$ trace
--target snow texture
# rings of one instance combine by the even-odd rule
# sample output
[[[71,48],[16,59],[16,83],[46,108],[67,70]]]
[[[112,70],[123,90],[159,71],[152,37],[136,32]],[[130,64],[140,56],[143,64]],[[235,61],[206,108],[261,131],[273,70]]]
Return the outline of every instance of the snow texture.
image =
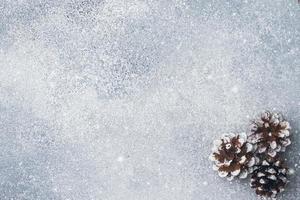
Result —
[[[213,141],[224,133],[249,131],[247,127],[256,115],[266,109],[282,112],[291,125],[292,143],[285,154],[289,164],[295,171],[286,190],[278,199],[298,200],[300,195],[300,20],[300,6],[296,0],[229,0],[223,1],[203,0],[0,0],[0,200],[224,200],[257,199],[247,180],[236,180],[231,183],[218,177],[208,159]]]

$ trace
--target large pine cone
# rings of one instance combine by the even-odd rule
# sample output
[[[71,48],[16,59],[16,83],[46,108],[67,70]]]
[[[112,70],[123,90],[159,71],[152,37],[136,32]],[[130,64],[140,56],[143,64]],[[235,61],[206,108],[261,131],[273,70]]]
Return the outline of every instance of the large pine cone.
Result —
[[[261,114],[260,118],[253,121],[251,131],[250,139],[252,144],[257,144],[257,153],[265,153],[272,157],[276,156],[277,152],[284,152],[286,148],[291,142],[288,137],[290,134],[290,130],[291,128],[288,122],[284,120],[280,114],[276,113],[272,113],[268,111],[266,111]]]
[[[277,194],[284,191],[284,189],[288,181],[287,180],[288,168],[284,165],[282,161],[277,158],[275,158],[269,157],[261,163],[261,165],[254,167],[257,168],[253,171],[251,179],[251,187],[256,189],[256,194],[263,197],[274,198],[276,198]]]
[[[227,177],[228,180],[232,180],[233,178],[237,176],[240,178],[246,178],[248,174],[252,172],[252,167],[256,164],[257,160],[254,156],[253,151],[254,150],[253,145],[247,142],[247,135],[244,133],[238,135],[232,134],[227,134],[223,135],[221,139],[214,141],[214,146],[212,150],[214,152],[210,155],[210,159],[214,162],[213,169],[217,171],[220,177]]]

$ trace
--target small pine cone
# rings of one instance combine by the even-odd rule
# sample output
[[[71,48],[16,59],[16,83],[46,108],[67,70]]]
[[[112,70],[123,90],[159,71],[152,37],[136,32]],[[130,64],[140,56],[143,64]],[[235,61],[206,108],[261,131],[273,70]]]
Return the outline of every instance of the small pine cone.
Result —
[[[276,198],[277,194],[284,191],[284,189],[288,181],[287,180],[288,168],[284,165],[283,161],[282,161],[277,158],[278,157],[274,158],[268,156],[260,165],[256,166],[252,174],[251,181],[250,186],[251,184],[251,187],[256,189],[256,194],[265,198]]]
[[[224,134],[221,139],[214,141],[214,146],[212,150],[214,152],[210,156],[210,160],[214,161],[213,169],[217,171],[220,177],[227,177],[227,179],[231,181],[234,177],[245,178],[251,173],[254,165],[258,162],[253,153],[254,150],[253,145],[247,142],[247,135],[244,133],[238,135],[232,134]]]
[[[277,154],[277,152],[284,152],[287,146],[291,144],[289,137],[290,133],[291,126],[290,128],[289,122],[285,121],[280,114],[276,113],[272,113],[268,111],[266,111],[261,114],[260,118],[253,121],[251,126],[251,133],[249,137],[252,144],[257,144],[257,153],[265,153],[274,158]]]

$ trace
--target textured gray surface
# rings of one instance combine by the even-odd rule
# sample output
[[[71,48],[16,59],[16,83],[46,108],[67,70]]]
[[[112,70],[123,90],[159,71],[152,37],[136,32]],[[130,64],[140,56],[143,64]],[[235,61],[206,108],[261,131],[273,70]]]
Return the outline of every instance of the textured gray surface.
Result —
[[[300,154],[299,150],[300,140],[300,7],[295,0],[267,0],[263,1],[241,0],[222,1],[192,0],[50,0],[46,1],[14,0],[0,0],[0,200],[222,200],[257,199],[247,181],[230,183],[221,179],[212,170],[208,157],[213,139],[227,131],[246,131],[250,119],[264,109],[281,111],[292,124],[293,142],[286,154],[290,165],[296,171],[287,190],[279,199],[298,200],[300,195]]]

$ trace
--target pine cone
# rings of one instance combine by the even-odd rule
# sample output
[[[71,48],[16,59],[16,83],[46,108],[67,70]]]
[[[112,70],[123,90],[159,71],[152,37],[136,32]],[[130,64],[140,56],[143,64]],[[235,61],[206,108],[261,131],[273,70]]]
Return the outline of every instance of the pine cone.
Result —
[[[280,114],[276,113],[272,113],[268,111],[264,111],[259,119],[253,121],[251,131],[250,139],[252,144],[257,144],[257,149],[258,153],[265,153],[272,157],[276,156],[277,152],[284,152],[286,148],[291,142],[288,137],[290,134],[290,130],[291,128],[288,122],[284,120]]]
[[[284,165],[282,161],[277,158],[267,157],[259,166],[255,166],[255,169],[252,174],[251,181],[251,187],[256,189],[256,194],[263,197],[267,198],[276,198],[277,194],[284,191],[284,189],[288,181],[287,180],[288,168]]]
[[[220,177],[227,177],[228,180],[232,180],[234,177],[239,176],[239,178],[246,178],[248,174],[252,172],[252,167],[256,164],[257,160],[254,156],[253,151],[254,150],[253,145],[247,142],[247,135],[244,133],[238,135],[232,134],[227,134],[223,135],[221,139],[214,141],[214,146],[212,150],[214,152],[210,156],[210,160],[214,161],[213,169],[217,171]]]

